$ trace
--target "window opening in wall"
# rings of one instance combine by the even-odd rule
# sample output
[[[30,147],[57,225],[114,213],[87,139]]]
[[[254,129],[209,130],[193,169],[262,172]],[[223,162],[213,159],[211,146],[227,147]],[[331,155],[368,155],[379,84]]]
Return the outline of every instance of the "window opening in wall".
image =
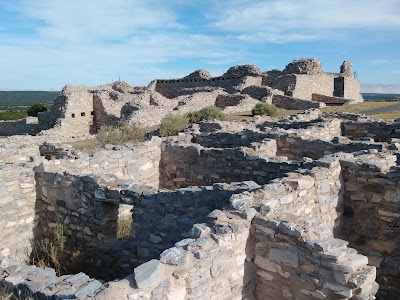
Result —
[[[94,116],[95,114],[95,112],[93,111],[91,111],[91,115]]]
[[[85,112],[81,112],[81,116],[85,116]]]
[[[73,112],[71,115],[72,118],[75,118],[75,114]]]

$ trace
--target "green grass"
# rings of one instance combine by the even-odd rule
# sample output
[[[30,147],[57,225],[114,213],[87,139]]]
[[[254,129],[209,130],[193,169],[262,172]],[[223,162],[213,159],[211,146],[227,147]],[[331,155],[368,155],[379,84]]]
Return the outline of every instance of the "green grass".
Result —
[[[0,120],[17,120],[25,118],[28,116],[26,112],[0,112]]]
[[[369,117],[376,119],[380,119],[391,120],[395,119],[400,118],[400,110],[394,108],[400,106],[400,101],[378,101],[376,102],[369,101],[365,102],[358,103],[341,106],[330,106],[320,109],[324,112],[344,112],[362,114],[368,114]],[[390,111],[382,113],[370,114],[370,112],[380,109],[383,109],[386,108]],[[389,109],[393,106],[393,110]]]
[[[400,105],[400,101],[386,101],[374,102],[370,101],[368,102],[364,102],[346,105],[340,106],[328,106],[321,109],[322,111],[327,112],[339,112],[360,113],[364,113],[373,110],[387,107]]]

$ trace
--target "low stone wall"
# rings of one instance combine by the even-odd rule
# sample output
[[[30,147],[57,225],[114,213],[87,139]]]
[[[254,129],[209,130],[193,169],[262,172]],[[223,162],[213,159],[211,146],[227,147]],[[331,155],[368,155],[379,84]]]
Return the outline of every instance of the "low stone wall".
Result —
[[[326,104],[327,105],[341,105],[353,102],[355,100],[338,97],[330,96],[319,94],[313,93],[312,96],[311,100],[313,101],[322,102]]]
[[[260,184],[264,184],[275,178],[280,177],[285,173],[299,168],[299,163],[286,162],[285,159],[272,158],[268,159],[262,158],[246,154],[245,149],[235,148],[225,148],[221,149],[211,148],[204,148],[196,144],[187,143],[187,145],[168,143],[164,147],[160,167],[160,185],[166,188],[173,189],[181,187],[201,185],[208,185],[219,182],[236,182],[246,180],[251,180]]]
[[[288,96],[282,95],[274,95],[272,101],[273,104],[280,108],[291,110],[304,110],[314,108],[320,108],[325,107],[325,103],[317,102],[309,100],[305,100]]]
[[[384,150],[386,146],[380,143],[362,142],[352,142],[344,138],[344,139],[339,138],[331,142],[322,140],[299,136],[284,134],[286,135],[281,134],[277,135],[274,133],[269,136],[271,138],[275,138],[277,142],[277,155],[287,157],[291,160],[302,160],[305,156],[314,159],[319,159],[326,155],[338,152],[345,152],[349,153],[363,150],[380,151]]]
[[[389,170],[389,166],[395,166],[395,157],[391,155],[381,156],[381,168],[373,164],[373,158],[369,157],[364,158],[365,163],[360,168],[360,163],[350,162],[343,162],[343,178],[346,192],[345,196],[344,219],[342,231],[343,237],[349,241],[350,245],[368,257],[371,265],[377,267],[378,275],[377,280],[380,285],[380,299],[398,299],[400,295],[400,220],[400,205],[399,198],[400,168]]]
[[[250,181],[249,182],[225,184],[216,184],[206,187],[195,187],[183,188],[172,191],[162,190],[158,193],[154,194],[135,189],[130,191],[124,191],[124,197],[130,199],[133,206],[133,221],[130,239],[136,243],[138,260],[145,262],[152,258],[156,258],[166,249],[174,246],[174,244],[184,238],[190,238],[189,233],[194,223],[200,223],[208,221],[206,216],[215,209],[223,209],[229,207],[229,200],[232,195],[258,188],[260,186]]]
[[[359,118],[355,121],[345,122],[342,123],[342,135],[349,138],[353,140],[365,139],[366,138],[371,138],[378,142],[389,142],[393,138],[400,138],[400,123],[396,122],[375,121],[371,119],[364,120]]]
[[[18,261],[10,258],[0,257],[0,286],[3,290],[2,293],[7,299],[11,299],[11,292],[18,299],[39,299],[52,299],[56,300],[69,299],[91,299],[102,290],[105,286],[103,282],[91,278],[84,273],[80,273],[73,275],[57,276],[55,270],[50,268],[42,268],[30,265],[25,265]],[[10,294],[5,294],[7,290],[10,291]]]
[[[0,136],[24,135],[28,134],[29,135],[33,135],[37,134],[40,130],[38,125],[37,122],[37,118],[27,118],[16,121],[0,121]],[[36,119],[36,123],[34,120],[31,119]]]
[[[101,150],[96,152],[91,156],[80,153],[69,147],[49,144],[42,144],[40,148],[41,154],[49,158],[66,158],[49,162],[45,165],[53,170],[62,172],[67,169],[72,174],[87,175],[96,174],[102,177],[107,181],[112,181],[116,179],[124,180],[129,178],[129,185],[142,187],[159,188],[159,167],[161,156],[161,147],[162,139],[155,137],[150,141],[133,144],[126,144],[122,146],[111,146],[111,150]]]
[[[172,299],[176,300],[193,299],[253,299],[254,280],[255,276],[251,252],[254,247],[249,237],[252,215],[224,212],[215,210],[209,216],[212,221],[206,224],[195,224],[190,232],[191,238],[177,242],[175,247],[168,249],[161,254],[159,260],[152,260],[136,268],[133,274],[127,277],[123,281],[112,283],[98,295],[98,299],[111,300],[118,296],[135,299]],[[135,282],[136,288],[131,288]]]
[[[255,299],[265,299],[266,294],[272,299],[349,299],[357,296],[361,299],[366,299],[377,292],[378,286],[375,282],[375,267],[367,266],[368,258],[358,254],[356,250],[347,247],[348,242],[339,239],[329,238],[322,240],[304,240],[303,234],[295,227],[289,227],[285,221],[277,222],[262,218],[254,218],[253,224],[256,229],[254,234],[255,244],[255,263],[257,267],[257,276],[255,292]]]

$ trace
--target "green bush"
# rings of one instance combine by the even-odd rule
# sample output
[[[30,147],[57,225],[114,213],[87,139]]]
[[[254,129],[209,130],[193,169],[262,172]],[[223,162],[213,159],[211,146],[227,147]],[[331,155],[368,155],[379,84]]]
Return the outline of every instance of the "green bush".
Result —
[[[190,123],[196,123],[202,121],[212,120],[215,119],[220,120],[224,120],[226,119],[226,115],[218,108],[214,106],[208,106],[198,111],[190,112],[187,116],[189,120]]]
[[[277,113],[277,108],[275,105],[262,102],[263,103],[257,103],[253,109],[252,110],[252,114],[255,115],[261,115],[272,116],[277,116],[278,112]]]
[[[0,120],[17,120],[25,118],[28,116],[26,112],[0,112]]]
[[[106,125],[100,127],[96,137],[102,146],[107,145],[105,144],[120,145],[129,142],[142,141],[144,138],[144,133],[143,129],[135,125],[130,125],[125,123],[116,126]]]
[[[37,103],[38,104],[33,104],[27,111],[28,116],[37,117],[38,113],[40,112],[47,111],[47,109],[43,104]]]
[[[175,135],[180,132],[184,131],[184,129],[186,129],[189,124],[189,120],[187,116],[180,115],[168,114],[161,121],[159,130],[161,136],[168,136]]]

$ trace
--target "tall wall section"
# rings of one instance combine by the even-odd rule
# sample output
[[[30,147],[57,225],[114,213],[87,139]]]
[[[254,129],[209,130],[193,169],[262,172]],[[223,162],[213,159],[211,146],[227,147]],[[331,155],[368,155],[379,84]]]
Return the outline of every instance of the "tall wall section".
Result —
[[[333,77],[325,73],[314,75],[302,74],[296,75],[296,83],[295,87],[291,96],[302,99],[312,100],[312,94],[314,93],[332,96],[334,87]]]
[[[261,85],[262,81],[262,77],[242,76],[230,76],[214,77],[210,79],[190,79],[186,78],[170,80],[156,80],[156,83],[154,87],[155,91],[159,93],[168,98],[174,98],[183,95],[187,94],[186,89],[201,88],[211,87],[214,88],[222,88],[226,89],[229,93],[236,92],[235,87],[237,86],[243,89],[248,86],[257,85]]]
[[[35,179],[35,173],[33,169],[40,161],[38,147],[30,145],[16,145],[6,139],[5,142],[0,144],[0,196],[1,200],[0,205],[0,226],[1,254],[18,258],[25,261],[29,258],[29,254],[32,248],[31,244],[34,237],[34,231],[38,222],[35,205],[37,196],[37,187]]]

